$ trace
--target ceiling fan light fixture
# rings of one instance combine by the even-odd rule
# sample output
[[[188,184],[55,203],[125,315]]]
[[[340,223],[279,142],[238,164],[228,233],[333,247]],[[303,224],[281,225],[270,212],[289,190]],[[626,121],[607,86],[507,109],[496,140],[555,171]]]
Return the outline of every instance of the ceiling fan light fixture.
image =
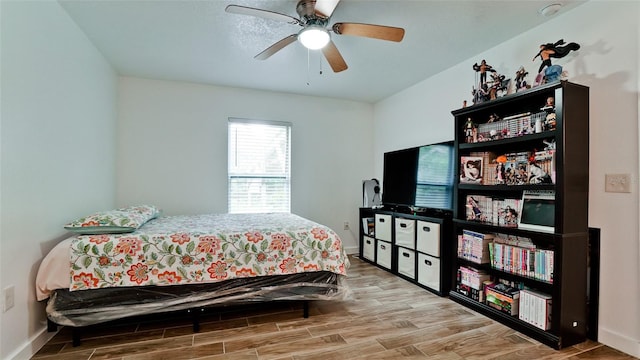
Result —
[[[311,50],[316,50],[321,49],[329,43],[330,39],[330,35],[326,28],[318,25],[310,25],[301,30],[298,35],[298,38],[303,45],[307,48]]]
[[[562,8],[562,4],[557,3],[553,3],[542,8],[538,11],[542,16],[546,17],[550,17],[554,15]]]

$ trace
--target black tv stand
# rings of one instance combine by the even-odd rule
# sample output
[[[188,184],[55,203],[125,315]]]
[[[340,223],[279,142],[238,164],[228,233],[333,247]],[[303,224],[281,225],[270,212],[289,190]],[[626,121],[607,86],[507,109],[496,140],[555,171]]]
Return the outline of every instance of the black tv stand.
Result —
[[[388,204],[384,204],[383,207],[378,209],[379,210],[387,211],[402,214],[431,217],[442,219],[452,219],[453,215],[453,211],[449,210],[430,208],[426,208],[416,207],[408,205]]]
[[[381,210],[394,212],[399,213],[408,214],[412,214],[413,212],[411,206],[407,205],[389,204],[384,204],[382,209]]]
[[[381,208],[360,208],[360,235],[359,240],[360,248],[359,257],[364,260],[441,296],[448,294],[451,281],[449,268],[451,227],[451,216],[445,217],[430,215],[423,215],[425,208],[419,214],[412,206],[386,204]]]

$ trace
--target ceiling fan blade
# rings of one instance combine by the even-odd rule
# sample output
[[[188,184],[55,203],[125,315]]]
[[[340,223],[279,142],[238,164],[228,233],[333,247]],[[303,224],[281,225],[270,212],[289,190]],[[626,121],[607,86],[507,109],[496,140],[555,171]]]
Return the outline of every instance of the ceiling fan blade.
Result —
[[[275,43],[254,57],[256,59],[261,60],[265,60],[283,48],[297,40],[297,34],[292,34]]]
[[[228,5],[225,9],[226,12],[236,14],[247,15],[269,19],[277,21],[286,22],[292,24],[301,24],[300,20],[291,16],[272,11],[254,8],[236,5]]]
[[[337,23],[333,25],[333,30],[336,34],[358,36],[385,40],[399,42],[403,39],[405,31],[401,28],[379,25],[355,23]]]
[[[345,61],[338,50],[332,40],[321,50],[334,72],[340,72],[346,70],[348,67]]]
[[[333,12],[337,6],[340,0],[316,0],[315,9],[315,14],[326,18],[330,18]]]

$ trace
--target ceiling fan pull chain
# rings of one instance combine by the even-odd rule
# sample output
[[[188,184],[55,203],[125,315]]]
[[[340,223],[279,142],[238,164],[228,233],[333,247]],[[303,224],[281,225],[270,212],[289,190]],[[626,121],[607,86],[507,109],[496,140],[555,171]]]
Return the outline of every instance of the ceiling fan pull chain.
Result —
[[[309,87],[310,83],[310,51],[311,50],[307,49],[307,84]]]

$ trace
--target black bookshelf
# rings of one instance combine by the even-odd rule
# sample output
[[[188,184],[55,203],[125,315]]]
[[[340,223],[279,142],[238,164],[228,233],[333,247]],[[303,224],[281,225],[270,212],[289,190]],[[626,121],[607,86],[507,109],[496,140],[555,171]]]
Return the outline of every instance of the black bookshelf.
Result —
[[[597,314],[593,317],[594,302],[597,313],[597,298],[592,295],[597,283],[593,282],[594,261],[593,257],[594,243],[589,248],[588,207],[589,129],[589,88],[565,81],[559,81],[454,111],[457,168],[461,168],[461,157],[480,152],[517,153],[542,149],[543,144],[555,141],[555,182],[551,184],[500,185],[460,183],[459,178],[455,184],[451,269],[451,299],[529,336],[547,345],[558,349],[584,341],[597,324]],[[498,233],[516,237],[527,237],[538,248],[553,251],[553,281],[544,281],[495,269],[488,265],[473,264],[457,257],[457,238],[464,230],[493,234]],[[458,266],[473,266],[487,272],[492,278],[515,282],[552,296],[550,329],[546,331],[519,319],[517,315],[513,316],[456,292]],[[467,196],[474,195],[496,198],[519,198],[527,190],[552,190],[556,193],[553,207],[555,222],[551,233],[498,226],[493,223],[483,223],[467,220]],[[537,133],[508,134],[502,138],[480,138],[487,141],[466,142],[465,125],[470,118],[476,125],[486,123],[492,114],[497,114],[500,119],[513,115],[539,112],[549,98],[555,99],[556,125]],[[587,273],[589,255],[591,266],[589,277]]]

